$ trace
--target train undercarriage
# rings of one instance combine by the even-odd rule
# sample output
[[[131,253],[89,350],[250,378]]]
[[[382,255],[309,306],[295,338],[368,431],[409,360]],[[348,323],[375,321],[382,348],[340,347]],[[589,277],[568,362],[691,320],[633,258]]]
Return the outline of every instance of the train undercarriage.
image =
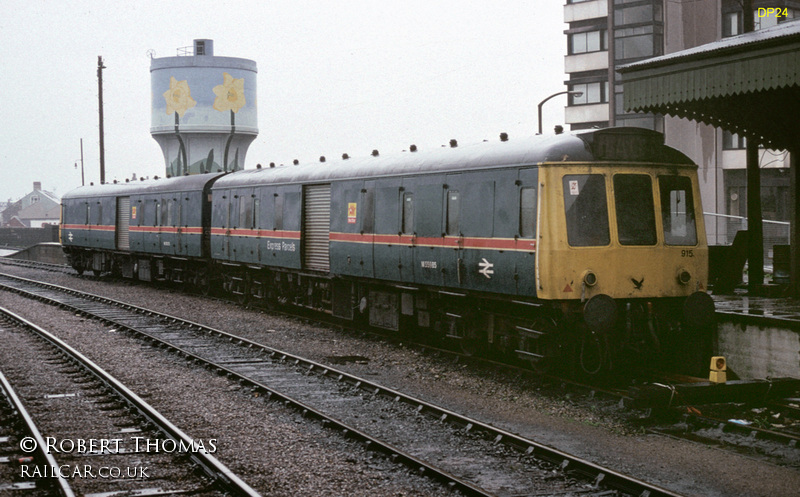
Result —
[[[177,284],[202,294],[220,291],[241,304],[267,308],[291,306],[327,313],[338,318],[408,336],[412,339],[457,349],[467,354],[482,355],[574,377],[588,377],[632,370],[675,371],[685,374],[702,374],[711,351],[713,330],[713,304],[705,293],[683,298],[615,300],[603,295],[598,299],[566,301],[518,300],[491,295],[475,295],[442,289],[388,284],[367,280],[331,278],[326,275],[248,265],[213,262],[191,258],[163,257],[73,249],[67,253],[71,266],[80,274],[90,270],[96,275],[110,273],[123,278]]]

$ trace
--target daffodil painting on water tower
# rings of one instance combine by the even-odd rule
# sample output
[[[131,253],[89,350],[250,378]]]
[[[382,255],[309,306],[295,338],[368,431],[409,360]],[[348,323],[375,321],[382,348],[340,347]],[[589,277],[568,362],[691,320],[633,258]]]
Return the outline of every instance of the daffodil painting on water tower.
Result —
[[[248,146],[257,136],[256,62],[247,59],[213,56],[213,40],[197,39],[192,47],[179,49],[177,57],[151,58],[151,134],[161,147],[164,155],[167,176],[174,176],[243,169]]]

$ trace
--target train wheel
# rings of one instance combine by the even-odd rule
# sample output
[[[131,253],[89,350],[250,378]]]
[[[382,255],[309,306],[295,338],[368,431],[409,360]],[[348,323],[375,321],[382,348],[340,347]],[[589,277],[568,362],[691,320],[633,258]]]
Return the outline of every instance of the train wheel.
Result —
[[[211,292],[211,279],[209,274],[206,269],[200,269],[197,273],[195,280],[195,285],[197,290],[201,295],[208,296]]]
[[[444,312],[442,320],[442,325],[445,331],[445,338],[464,354],[470,356],[479,354],[484,350],[486,341],[480,328],[480,324],[478,319],[470,313],[462,310],[462,315],[455,312]]]
[[[471,356],[475,356],[484,354],[485,345],[485,341],[480,338],[476,336],[467,336],[459,341],[459,347],[461,351],[464,355]]]

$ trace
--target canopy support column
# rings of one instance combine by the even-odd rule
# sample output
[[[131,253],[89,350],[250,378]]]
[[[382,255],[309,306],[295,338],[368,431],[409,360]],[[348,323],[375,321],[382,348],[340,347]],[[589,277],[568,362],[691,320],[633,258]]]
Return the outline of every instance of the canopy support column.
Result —
[[[761,198],[761,189],[760,172],[758,156],[758,143],[755,136],[748,136],[746,146],[747,198],[748,242],[748,292],[752,295],[759,295],[764,283],[764,272],[763,265],[764,257]]]

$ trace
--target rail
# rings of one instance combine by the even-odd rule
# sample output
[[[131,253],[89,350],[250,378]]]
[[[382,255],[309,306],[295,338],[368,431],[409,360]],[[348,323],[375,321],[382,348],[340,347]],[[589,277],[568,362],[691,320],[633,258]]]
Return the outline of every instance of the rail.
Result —
[[[193,439],[162,415],[149,404],[91,360],[57,337],[42,328],[9,310],[0,307],[0,313],[32,331],[68,356],[74,358],[76,362],[89,371],[103,383],[107,385],[123,398],[154,426],[180,446],[191,447],[193,443]],[[260,497],[260,494],[243,481],[222,463],[202,448],[188,455],[209,477],[217,480],[227,490],[240,497]],[[46,447],[40,434],[37,439],[40,447]],[[51,456],[47,461],[52,468],[57,466]],[[63,495],[74,495],[69,492]]]

